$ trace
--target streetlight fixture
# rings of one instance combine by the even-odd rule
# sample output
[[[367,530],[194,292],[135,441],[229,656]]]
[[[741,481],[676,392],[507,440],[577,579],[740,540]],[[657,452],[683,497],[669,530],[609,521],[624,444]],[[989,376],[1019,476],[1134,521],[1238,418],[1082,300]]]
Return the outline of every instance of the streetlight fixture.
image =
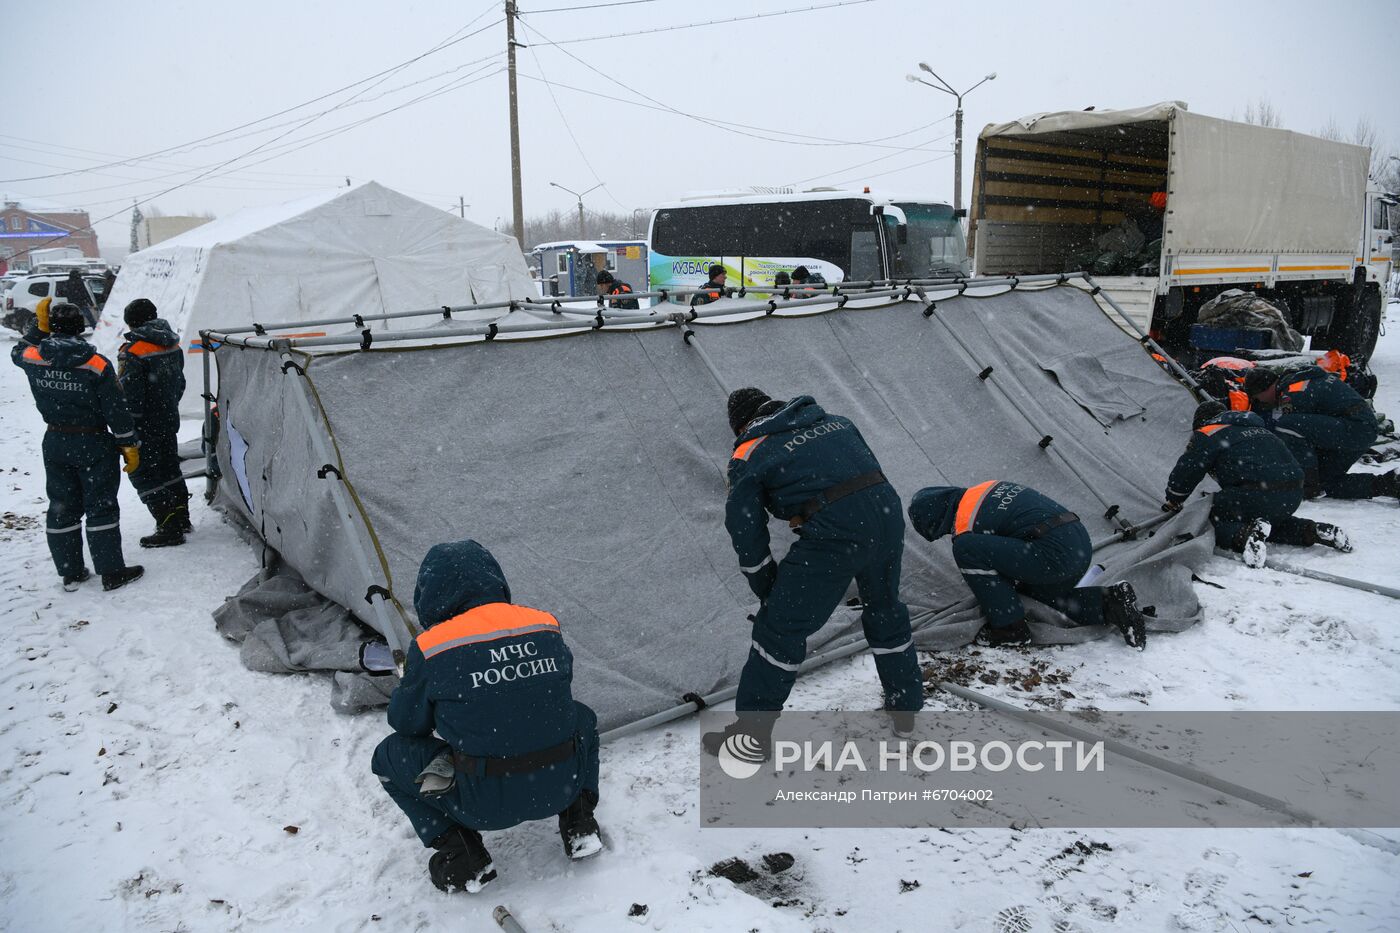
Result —
[[[998,77],[995,71],[984,76],[980,81],[963,91],[957,91],[943,79],[926,63],[920,62],[919,68],[933,77],[938,83],[926,80],[914,74],[906,75],[906,81],[925,85],[955,97],[957,101],[957,107],[955,113],[955,128],[954,205],[955,210],[962,210],[962,176],[963,98],[984,83]]]
[[[592,191],[603,186],[604,183],[600,182],[594,186],[580,193],[567,188],[555,182],[550,181],[550,185],[565,191],[570,194],[574,195],[577,199],[578,213],[578,236],[579,240],[583,240],[585,236],[583,197]]]

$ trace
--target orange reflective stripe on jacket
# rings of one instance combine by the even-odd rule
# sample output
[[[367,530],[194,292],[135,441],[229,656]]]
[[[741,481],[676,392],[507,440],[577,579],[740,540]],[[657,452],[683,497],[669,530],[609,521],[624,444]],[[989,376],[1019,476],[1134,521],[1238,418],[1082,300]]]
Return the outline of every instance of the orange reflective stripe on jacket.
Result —
[[[47,365],[48,361],[43,358],[39,349],[34,346],[29,346],[23,351],[22,358],[29,362]]]
[[[1200,433],[1208,436],[1229,426],[1225,424],[1209,424],[1197,429]]]
[[[108,364],[106,359],[97,354],[95,354],[79,367],[89,369],[99,374],[99,375],[106,371]]]
[[[971,531],[978,511],[986,494],[1001,481],[993,480],[979,484],[966,490],[960,499],[955,516],[954,535]]]
[[[1308,383],[1307,379],[1290,384],[1286,390],[1288,393],[1300,392],[1307,388]]]
[[[731,459],[747,460],[756,446],[766,439],[765,435],[741,443],[735,450]]]
[[[1236,390],[1230,390],[1228,395],[1229,399],[1229,409],[1233,411],[1249,411],[1251,407],[1248,394],[1242,391]]]
[[[147,341],[137,341],[130,344],[125,348],[128,353],[138,356],[143,356],[166,352],[179,352],[179,346],[164,346]]]
[[[436,625],[419,635],[415,641],[426,658],[460,646],[537,632],[558,631],[558,621],[549,613],[523,606],[506,603],[490,603],[470,610]]]

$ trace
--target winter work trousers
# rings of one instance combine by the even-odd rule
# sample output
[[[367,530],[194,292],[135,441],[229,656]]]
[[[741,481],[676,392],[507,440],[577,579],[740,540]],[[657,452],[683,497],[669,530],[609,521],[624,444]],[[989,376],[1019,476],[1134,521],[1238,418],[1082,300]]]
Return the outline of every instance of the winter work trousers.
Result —
[[[1305,475],[1330,497],[1341,499],[1368,499],[1373,497],[1373,475],[1364,473],[1348,473],[1350,469],[1375,441],[1377,436],[1373,421],[1308,414],[1284,414],[1273,423],[1273,428],[1305,471]]]
[[[825,508],[806,524],[778,568],[775,584],[754,619],[751,648],[737,687],[736,711],[781,710],[790,693],[806,653],[806,639],[821,628],[841,602],[854,578],[863,604],[862,623],[884,691],[887,706],[896,710],[917,710],[923,707],[922,682],[912,638],[909,613],[898,593],[903,546],[904,518],[898,495],[886,484],[853,495]]]
[[[142,432],[139,468],[130,475],[132,484],[160,527],[171,514],[187,503],[189,495],[181,470],[177,438],[174,433]]]
[[[118,496],[121,472],[114,438],[109,434],[69,434],[50,430],[46,433],[42,445],[49,505],[47,515],[47,540],[59,576],[77,576],[83,568],[82,524],[86,516],[86,533],[95,571],[99,574],[113,573],[124,568],[120,536]]]
[[[1098,587],[1075,587],[1091,565],[1092,549],[1087,531],[1080,521],[1053,529],[1032,542],[1014,537],[967,532],[953,537],[952,548],[955,561],[990,625],[997,628],[1014,625],[1025,617],[1026,611],[1019,594],[1024,594],[1057,610],[1079,625],[1103,625],[1103,589]]]
[[[1245,534],[1255,520],[1261,519],[1271,524],[1270,542],[1306,546],[1317,543],[1314,522],[1293,515],[1303,500],[1302,486],[1290,489],[1268,490],[1253,488],[1226,487],[1214,495],[1210,517],[1215,529],[1217,546],[1237,552],[1243,552]]]
[[[419,737],[394,733],[385,738],[374,751],[371,768],[393,800],[407,816],[425,847],[454,825],[480,831],[506,829],[528,821],[547,818],[564,811],[585,789],[597,794],[599,783],[599,747],[596,716],[589,706],[575,702],[575,757],[529,772],[490,777],[457,771],[455,785],[444,794],[423,796],[414,778],[438,755],[452,750],[449,744],[433,736]]]

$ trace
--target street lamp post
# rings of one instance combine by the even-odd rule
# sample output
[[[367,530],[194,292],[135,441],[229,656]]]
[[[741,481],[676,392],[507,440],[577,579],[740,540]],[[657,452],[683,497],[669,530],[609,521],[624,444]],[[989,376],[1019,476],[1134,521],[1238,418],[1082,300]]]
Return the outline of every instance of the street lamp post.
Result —
[[[963,98],[982,84],[997,77],[995,72],[990,73],[974,85],[960,92],[955,89],[935,73],[929,65],[921,62],[919,68],[934,77],[938,83],[931,82],[912,74],[906,75],[906,80],[912,83],[919,83],[956,97],[955,126],[954,207],[957,211],[962,209],[962,167],[963,115]]]
[[[594,186],[582,192],[576,192],[563,186],[551,181],[550,185],[565,191],[570,194],[574,195],[577,199],[578,217],[578,236],[579,240],[583,240],[585,236],[585,221],[583,201],[583,196],[603,186],[601,182]]]

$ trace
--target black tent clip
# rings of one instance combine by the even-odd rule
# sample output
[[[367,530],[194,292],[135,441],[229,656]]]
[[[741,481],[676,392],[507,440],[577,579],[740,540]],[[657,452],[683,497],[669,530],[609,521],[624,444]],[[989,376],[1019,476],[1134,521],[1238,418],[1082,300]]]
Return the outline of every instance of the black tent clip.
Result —
[[[930,299],[926,304],[926,305],[922,313],[925,318],[931,317],[935,312],[936,306],[936,302]]]
[[[682,701],[694,704],[696,708],[696,712],[700,712],[707,708],[708,704],[702,696],[695,692],[688,692],[682,695]]]
[[[695,336],[695,331],[687,325],[683,331],[683,340],[685,344],[690,345],[691,341]]]
[[[839,294],[839,298],[837,306],[837,309],[844,308],[849,299],[850,296],[846,294]]]
[[[1119,505],[1115,504],[1109,507],[1105,512],[1103,517],[1106,519],[1111,520],[1117,515],[1120,509]]]
[[[600,306],[596,313],[594,327],[595,330],[604,328],[605,322],[602,307]]]
[[[1038,446],[1042,449],[1047,449],[1053,441],[1053,437],[1047,434],[1039,441]]]
[[[288,360],[282,365],[281,370],[283,374],[286,374],[289,369],[295,369],[299,375],[305,377],[306,375],[304,368],[296,362]]]
[[[768,303],[768,309],[765,313],[766,316],[774,314],[778,310],[778,306],[775,300],[770,299]]]
[[[363,351],[367,351],[370,347],[373,341],[372,332],[368,329],[361,330],[361,338],[360,349]]]
[[[363,318],[359,313],[353,315],[353,322],[356,327],[363,329],[365,325]]]
[[[317,477],[324,480],[328,474],[334,474],[338,480],[343,481],[343,477],[339,469],[335,466],[331,464],[325,464],[317,470]]]
[[[498,332],[498,326],[496,322],[490,322],[488,325],[488,330],[485,336],[485,340],[488,342],[494,340]]]
[[[372,604],[372,599],[375,595],[379,595],[386,601],[393,601],[392,593],[387,589],[376,584],[368,587],[365,596],[365,601]]]
[[[266,329],[259,323],[253,322],[254,333],[259,336],[266,336]]]
[[[1096,284],[1090,289],[1089,293],[1091,296],[1098,295],[1102,291],[1101,287]]]
[[[986,381],[994,371],[994,367],[989,365],[982,370],[978,375],[979,380]],[[1042,443],[1041,447],[1045,447],[1045,443]]]
[[[451,320],[452,316],[452,311],[450,306],[444,305],[442,308],[443,320]]]

